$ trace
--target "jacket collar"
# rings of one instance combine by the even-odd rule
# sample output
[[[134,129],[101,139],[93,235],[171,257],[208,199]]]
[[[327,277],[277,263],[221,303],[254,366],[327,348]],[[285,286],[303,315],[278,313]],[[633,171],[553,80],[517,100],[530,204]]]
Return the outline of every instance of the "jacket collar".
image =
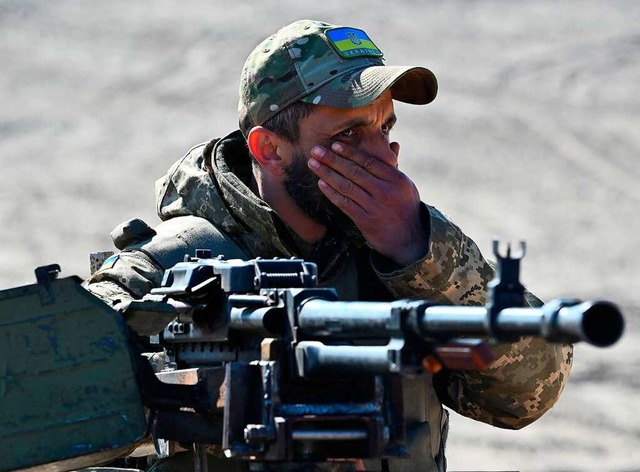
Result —
[[[211,151],[210,166],[217,182],[223,199],[234,217],[239,221],[242,226],[256,233],[261,241],[266,242],[282,256],[287,257],[292,257],[300,254],[297,237],[283,222],[273,209],[249,188],[252,177],[252,158],[250,154],[244,137],[240,131],[236,131],[217,141]],[[261,247],[259,253],[271,254],[275,252],[266,247]]]

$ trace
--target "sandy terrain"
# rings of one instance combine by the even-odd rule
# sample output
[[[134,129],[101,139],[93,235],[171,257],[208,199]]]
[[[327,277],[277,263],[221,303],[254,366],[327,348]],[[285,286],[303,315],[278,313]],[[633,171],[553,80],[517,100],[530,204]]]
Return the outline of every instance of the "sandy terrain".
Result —
[[[489,253],[492,236],[527,240],[529,251],[523,265],[524,284],[543,298],[566,296],[611,298],[624,307],[629,329],[620,344],[606,351],[578,346],[572,380],[557,407],[532,426],[519,432],[502,431],[455,416],[449,446],[450,470],[593,471],[640,471],[640,392],[638,262],[640,187],[640,92],[640,3],[633,1],[408,1],[392,3],[322,1],[322,6],[304,7],[303,2],[139,1],[114,0],[109,2],[0,0],[0,160],[3,184],[0,188],[0,288],[32,283],[34,267],[58,261],[66,274],[88,275],[88,252],[110,248],[109,230],[119,222],[137,215],[154,224],[153,181],[192,145],[236,128],[237,78],[245,57],[257,42],[291,20],[307,17],[363,27],[385,53],[389,64],[411,64],[429,66],[440,79],[440,97],[429,107],[398,105],[399,122],[394,137],[402,144],[401,167],[415,179],[423,198],[452,216]]]

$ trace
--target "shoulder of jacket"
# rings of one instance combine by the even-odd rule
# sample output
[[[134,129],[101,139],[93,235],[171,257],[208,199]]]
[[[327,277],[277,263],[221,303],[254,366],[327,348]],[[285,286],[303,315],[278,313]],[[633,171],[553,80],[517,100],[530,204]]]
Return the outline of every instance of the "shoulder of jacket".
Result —
[[[204,218],[191,215],[173,217],[161,223],[153,229],[140,220],[131,220],[120,225],[112,234],[115,246],[126,252],[141,252],[162,269],[166,270],[184,259],[185,255],[193,256],[198,248],[210,250],[213,257],[221,255],[228,259],[235,258],[246,259],[246,254],[232,239],[212,223]],[[118,228],[122,229],[114,235]],[[129,229],[123,232],[122,228]]]
[[[185,156],[189,155],[193,153],[204,154],[211,151],[212,148],[219,142],[221,138],[213,138],[211,140],[199,143],[191,147],[185,154]]]

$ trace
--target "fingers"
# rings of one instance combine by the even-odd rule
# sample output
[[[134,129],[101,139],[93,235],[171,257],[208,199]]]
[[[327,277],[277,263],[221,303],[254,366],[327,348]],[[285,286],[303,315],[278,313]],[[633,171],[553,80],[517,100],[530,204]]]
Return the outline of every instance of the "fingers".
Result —
[[[412,192],[411,181],[398,169],[380,161],[376,156],[372,156],[340,143],[333,143],[331,150],[318,146],[314,147],[308,166],[319,179],[319,186],[323,194],[333,203],[358,224],[364,224],[365,219],[376,218],[379,213],[398,210],[403,212],[407,201],[415,198]],[[398,151],[400,146],[396,145],[389,148],[394,151]],[[343,154],[337,155],[338,150]]]
[[[365,186],[372,176],[373,177],[384,180],[388,180],[390,171],[394,169],[396,161],[394,155],[394,165],[392,166],[387,163],[380,157],[360,151],[357,149],[339,142],[332,143],[330,150],[320,146],[315,146],[312,150],[312,155],[320,162],[353,181],[359,185]]]
[[[402,195],[408,185],[412,184],[405,174],[398,170],[396,166],[399,147],[398,143],[390,143],[386,156],[382,158],[360,151],[353,147],[340,143],[333,143],[330,149],[315,145],[311,152],[313,157],[308,161],[309,168],[322,180],[339,193],[355,200],[361,206],[367,210],[367,197],[372,197],[375,201],[381,198],[392,199]],[[389,152],[394,154],[389,156]]]
[[[320,189],[327,198],[358,224],[359,219],[367,218],[367,214],[374,210],[384,188],[389,186],[388,182],[377,178],[371,174],[367,170],[352,162],[327,150],[322,150],[321,157],[319,153],[314,153],[319,159],[311,158],[308,163],[311,170],[318,176]]]
[[[396,167],[399,144],[390,143],[388,148],[383,149],[384,155],[371,155],[354,147],[341,143],[333,143],[330,149],[319,146],[314,147],[307,165],[319,179],[318,185],[322,193],[354,222],[372,248],[400,264],[405,264],[417,259],[417,254],[422,254],[426,245],[425,234],[420,215],[420,195],[414,183]]]
[[[345,166],[336,165],[332,167],[323,163],[316,159],[311,158],[307,164],[318,177],[323,184],[327,185],[340,194],[353,200],[363,203],[370,195],[365,189],[371,187],[374,183],[374,178],[363,169],[357,165]],[[335,169],[342,169],[342,172]]]
[[[335,205],[354,221],[358,221],[366,216],[366,208],[373,200],[371,196],[362,188],[347,178],[330,168],[324,165],[312,158],[309,162],[309,166],[316,174],[319,178],[318,186],[324,195]]]
[[[320,180],[318,184],[321,191],[327,198],[357,224],[365,218],[368,215],[363,206],[348,194],[344,194],[332,187],[323,180]]]

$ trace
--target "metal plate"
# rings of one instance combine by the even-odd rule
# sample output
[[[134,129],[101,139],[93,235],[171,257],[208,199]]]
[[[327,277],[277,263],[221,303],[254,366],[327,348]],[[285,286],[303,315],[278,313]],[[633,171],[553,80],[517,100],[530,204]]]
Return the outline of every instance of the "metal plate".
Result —
[[[0,451],[0,472],[39,466],[39,470],[69,470],[97,463],[120,453],[144,437],[146,421],[136,377],[135,363],[130,350],[128,330],[120,315],[82,288],[76,276],[0,291]]]

